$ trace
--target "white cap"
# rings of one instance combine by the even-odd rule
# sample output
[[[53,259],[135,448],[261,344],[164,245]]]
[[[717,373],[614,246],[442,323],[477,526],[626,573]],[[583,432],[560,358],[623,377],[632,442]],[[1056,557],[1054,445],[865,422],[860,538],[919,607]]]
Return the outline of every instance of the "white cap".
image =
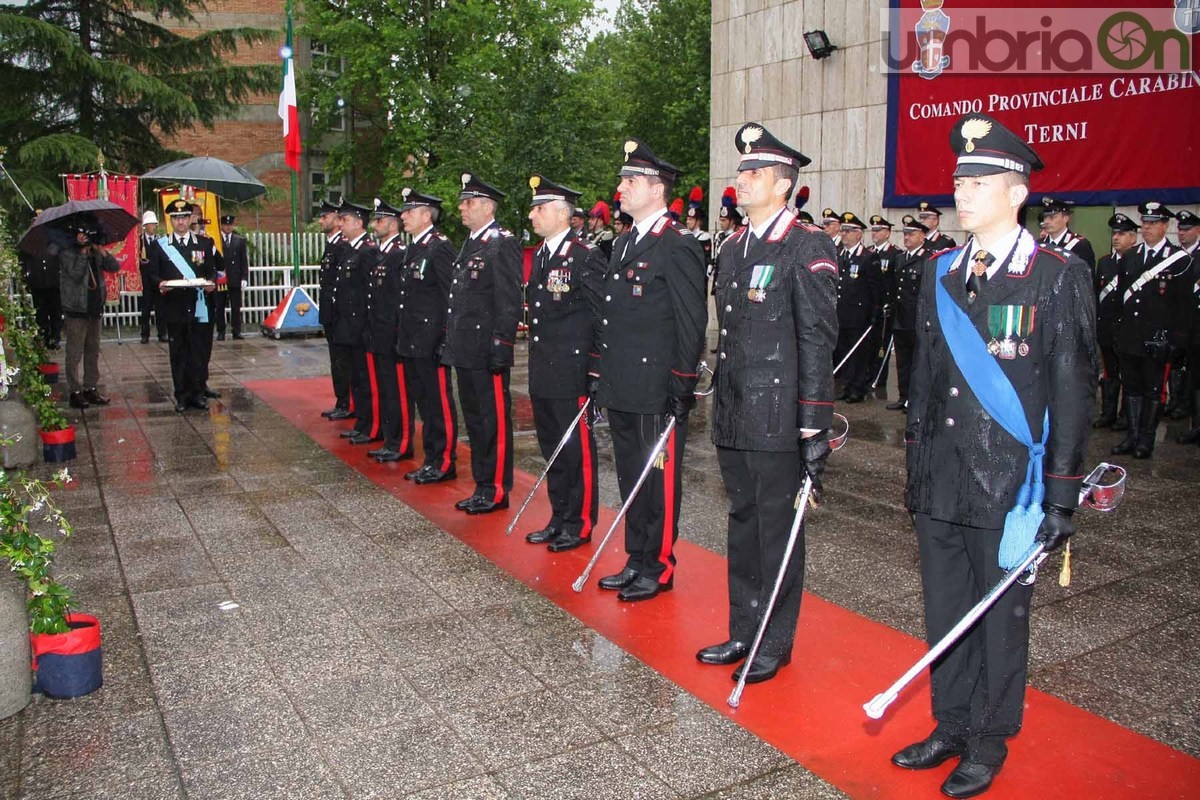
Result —
[[[141,222],[142,225],[153,224],[158,224],[159,221],[154,211],[146,210],[143,215]]]

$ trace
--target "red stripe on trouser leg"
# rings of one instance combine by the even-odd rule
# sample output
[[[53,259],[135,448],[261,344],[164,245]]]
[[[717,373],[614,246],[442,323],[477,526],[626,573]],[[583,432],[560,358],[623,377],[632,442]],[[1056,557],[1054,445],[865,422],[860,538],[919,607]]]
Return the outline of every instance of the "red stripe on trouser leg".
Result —
[[[590,432],[587,412],[580,417],[579,429],[582,452],[582,475],[583,493],[581,514],[582,520],[582,526],[579,534],[581,538],[589,538],[593,528],[592,510],[594,486],[592,480],[592,467],[593,455],[591,451]],[[579,404],[581,408],[588,402],[587,396],[579,398]]]
[[[673,429],[667,441],[665,449],[664,467],[662,471],[664,505],[663,516],[662,542],[658,560],[664,565],[664,571],[659,579],[660,584],[666,584],[673,576],[673,566],[670,559],[673,547],[675,485],[676,455],[675,448],[676,434]]]
[[[1169,377],[1172,367],[1171,363],[1169,361],[1164,368],[1164,373],[1160,393],[1160,402],[1165,404],[1167,400]]]
[[[410,449],[411,445],[409,438],[410,425],[408,399],[404,368],[403,364],[398,362],[396,366],[397,379],[399,392],[400,418],[401,433],[400,452],[405,452]]]
[[[455,432],[451,430],[451,409],[447,382],[448,378],[449,368],[440,365],[436,367],[441,405],[444,437],[446,441],[440,471],[444,472],[448,471],[452,463],[451,457],[455,443]]]
[[[496,418],[496,464],[494,481],[496,490],[493,502],[500,503],[504,498],[504,477],[506,454],[506,438],[508,421],[505,413],[503,391],[503,375],[497,374],[492,376],[493,382],[493,390]]]
[[[379,433],[379,395],[374,353],[366,353],[369,382],[369,387],[371,395],[371,401],[372,421],[370,430],[365,432],[368,437],[375,438]]]

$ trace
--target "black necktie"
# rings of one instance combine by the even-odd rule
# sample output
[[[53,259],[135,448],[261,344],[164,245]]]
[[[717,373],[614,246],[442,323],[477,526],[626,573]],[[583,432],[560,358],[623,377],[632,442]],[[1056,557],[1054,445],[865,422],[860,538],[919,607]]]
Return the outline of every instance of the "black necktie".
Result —
[[[974,254],[969,276],[966,283],[968,303],[973,304],[977,296],[982,290],[987,280],[987,269],[995,262],[995,257],[986,251],[980,250]]]

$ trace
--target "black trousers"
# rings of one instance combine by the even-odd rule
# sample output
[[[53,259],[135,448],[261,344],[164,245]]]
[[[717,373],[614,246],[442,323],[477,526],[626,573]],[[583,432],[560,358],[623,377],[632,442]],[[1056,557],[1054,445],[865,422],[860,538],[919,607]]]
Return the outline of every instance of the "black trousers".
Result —
[[[912,371],[912,362],[915,349],[915,331],[909,330],[897,330],[893,332],[894,340],[894,350],[896,361],[898,393],[901,401],[907,400]]]
[[[353,361],[351,347],[338,345],[329,340],[328,344],[330,360],[331,378],[336,400],[335,406],[340,409],[352,410],[351,378],[353,371]]]
[[[379,432],[384,440],[384,447],[402,453],[412,450],[414,438],[413,402],[405,374],[405,369],[392,352],[382,353],[369,353],[368,357],[372,359],[378,405]]]
[[[354,429],[372,438],[379,436],[379,397],[374,362],[365,348],[360,345],[349,348],[351,364],[350,389],[354,401],[355,419]]]
[[[800,488],[801,461],[798,449],[787,452],[742,451],[718,446],[717,456],[730,504],[728,519],[728,579],[730,602],[729,639],[749,643],[753,641],[780,570],[795,513],[794,502]],[[792,649],[802,596],[805,559],[805,533],[802,525],[772,614],[761,647],[761,654],[777,657],[789,655]]]
[[[214,292],[215,323],[217,332],[223,336],[226,332],[227,327],[226,316],[226,309],[229,310],[230,317],[229,324],[234,335],[240,335],[242,330],[241,307],[241,288],[235,289],[230,283],[226,290],[218,290]]]
[[[209,370],[213,345],[214,329],[212,321],[212,310],[209,309],[209,322],[204,323],[198,322],[194,323],[193,339],[196,343],[198,355],[197,355],[200,385],[200,391],[208,389]]]
[[[424,464],[443,472],[447,471],[456,463],[457,418],[449,367],[440,365],[436,357],[403,359],[404,372],[410,392],[422,419],[422,440],[424,452]]]
[[[57,344],[62,340],[63,320],[63,315],[61,303],[61,294],[59,288],[37,288],[30,290],[35,311],[35,317],[37,326],[42,335],[44,342]]]
[[[597,472],[595,438],[586,412],[580,419],[578,426],[550,468],[546,480],[552,515],[547,527],[589,538],[596,524],[598,511]],[[544,458],[548,461],[587,398],[583,396],[575,398],[548,398],[530,397],[539,447]]]
[[[158,338],[162,339],[166,335],[166,327],[155,312],[158,304],[159,292],[153,289],[143,291],[140,297],[139,303],[140,333],[142,338],[149,338],[151,329],[150,323],[151,315],[155,317],[155,326]]]
[[[848,393],[853,396],[865,396],[869,391],[869,385],[874,376],[867,375],[872,348],[869,335],[857,348],[842,366],[837,376]],[[867,329],[863,328],[840,328],[834,360],[835,367],[854,346]]]
[[[1103,371],[1102,376],[1103,379],[1120,379],[1120,361],[1115,347],[1110,343],[1100,342],[1099,347]]]
[[[1017,734],[1021,727],[1028,664],[1029,616],[1033,587],[1017,584],[1008,589],[982,619],[932,666],[932,705],[938,733],[951,741],[966,743],[968,759],[991,765],[1002,764],[1007,754],[1006,739]],[[1005,575],[997,562],[1002,530],[972,528],[934,520],[924,514],[914,516],[919,547],[928,643],[935,644]]]
[[[687,424],[676,425],[668,440],[661,459],[651,471],[628,511],[625,520],[626,566],[663,584],[673,579],[676,560],[673,548],[678,536],[678,522],[681,505],[682,462],[687,436]],[[609,409],[609,419],[619,488],[623,501],[628,498],[666,424],[666,415],[622,412]]]
[[[1128,397],[1144,396],[1148,401],[1158,402],[1162,400],[1163,385],[1166,377],[1167,363],[1165,357],[1161,358],[1120,352],[1118,356],[1121,381],[1123,389]]]
[[[887,370],[884,363],[892,358],[887,352],[888,343],[893,335],[892,319],[889,315],[883,325],[877,325],[873,330],[867,341],[863,343],[863,347],[870,346],[866,380],[868,391],[876,375],[880,376],[875,389],[886,391],[887,385]]]
[[[198,323],[167,323],[166,328],[170,338],[169,347],[169,354],[173,383],[174,395],[178,403],[184,403],[202,396],[203,389],[202,374],[204,349]]]
[[[509,388],[510,372],[507,368],[498,373],[483,370],[456,368],[458,387],[470,445],[472,474],[476,484],[475,494],[496,502],[505,499],[512,487],[513,475],[511,400]]]

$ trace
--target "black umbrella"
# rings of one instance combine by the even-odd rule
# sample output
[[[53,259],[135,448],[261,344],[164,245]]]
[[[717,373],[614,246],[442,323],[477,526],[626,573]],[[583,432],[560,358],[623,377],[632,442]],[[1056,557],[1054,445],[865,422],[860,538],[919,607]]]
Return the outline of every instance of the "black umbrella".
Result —
[[[46,209],[37,216],[18,244],[19,248],[34,255],[42,255],[51,243],[60,246],[74,240],[69,231],[72,226],[82,225],[96,229],[99,235],[94,241],[99,244],[119,242],[138,224],[137,218],[115,203],[103,200],[76,200]]]
[[[254,176],[244,169],[221,159],[205,156],[183,159],[165,164],[142,175],[142,179],[181,183],[210,191],[225,199],[240,202],[250,200],[266,193],[266,186]]]

